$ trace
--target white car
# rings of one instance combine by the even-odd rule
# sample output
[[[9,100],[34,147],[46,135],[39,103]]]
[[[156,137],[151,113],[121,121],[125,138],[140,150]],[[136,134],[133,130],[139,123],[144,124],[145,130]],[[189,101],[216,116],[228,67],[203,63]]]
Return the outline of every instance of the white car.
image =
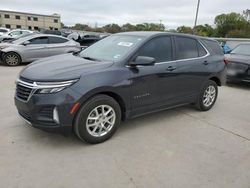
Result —
[[[15,29],[17,30],[12,30],[6,33],[1,36],[0,37],[0,42],[4,41],[6,39],[13,38],[11,39],[16,38],[18,37],[18,36],[30,33],[32,33],[34,32],[29,30]]]
[[[5,28],[0,28],[0,36],[5,34],[6,33],[10,31],[9,29]]]

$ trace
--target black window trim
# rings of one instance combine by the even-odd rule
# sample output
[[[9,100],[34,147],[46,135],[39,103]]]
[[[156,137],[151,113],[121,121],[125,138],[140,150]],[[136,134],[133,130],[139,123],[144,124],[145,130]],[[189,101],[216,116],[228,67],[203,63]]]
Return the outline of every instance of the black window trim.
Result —
[[[129,62],[133,61],[138,55],[139,52],[141,48],[142,48],[149,42],[157,38],[164,37],[169,37],[171,41],[172,53],[172,58],[174,59],[175,56],[174,51],[174,46],[173,35],[165,34],[167,35],[161,35],[155,36],[151,38],[150,39],[145,41],[142,45],[137,48],[135,53],[129,57],[132,57],[128,59],[130,59]],[[166,63],[172,62],[174,60],[169,61],[159,62],[155,63],[155,65]],[[129,67],[130,67],[129,63],[124,66]],[[138,66],[136,67],[145,67],[140,65]]]
[[[175,62],[183,61],[192,60],[202,59],[209,56],[210,55],[211,55],[210,53],[205,46],[200,40],[190,37],[184,36],[174,36],[175,46],[175,51],[179,50],[178,49],[176,43],[176,37],[180,37],[185,38],[192,39],[199,43],[205,50],[206,51],[206,55],[199,57],[189,58],[183,59],[175,59]],[[197,48],[198,50],[198,45]],[[176,56],[174,57],[176,58]]]

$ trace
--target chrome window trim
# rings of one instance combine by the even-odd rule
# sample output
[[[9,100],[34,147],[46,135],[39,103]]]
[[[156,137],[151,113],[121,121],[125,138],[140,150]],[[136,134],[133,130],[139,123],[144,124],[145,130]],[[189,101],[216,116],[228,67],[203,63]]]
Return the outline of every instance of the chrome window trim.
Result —
[[[195,39],[193,40],[195,40],[204,48],[207,53],[206,54],[206,55],[199,57],[192,58],[182,59],[175,60],[164,62],[159,62],[155,63],[155,65],[159,65],[164,64],[177,62],[186,61],[196,60],[205,58],[211,55],[209,51],[207,49],[199,40]],[[135,66],[138,67],[144,67],[146,66],[138,65],[140,66]],[[128,68],[132,66],[126,65],[127,68],[128,66]]]

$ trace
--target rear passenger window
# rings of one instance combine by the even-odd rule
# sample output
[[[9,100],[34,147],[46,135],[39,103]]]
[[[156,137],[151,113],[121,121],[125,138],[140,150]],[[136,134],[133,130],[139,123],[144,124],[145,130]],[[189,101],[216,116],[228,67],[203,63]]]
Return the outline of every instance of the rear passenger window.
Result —
[[[48,37],[38,37],[30,40],[30,44],[48,44]]]
[[[199,54],[197,46],[197,41],[194,39],[183,37],[176,37],[177,54],[177,59],[186,59],[199,57]]]
[[[198,42],[197,43],[199,55],[199,57],[202,57],[206,55],[207,53],[203,46]]]
[[[214,53],[212,54],[220,55],[224,55],[222,48],[217,41],[205,39],[202,39],[202,41],[205,45],[207,48],[208,49]]]
[[[170,61],[173,59],[172,56],[172,49],[171,38],[169,37],[158,37],[151,40],[143,46],[140,50],[138,55],[141,56],[145,56],[152,57],[156,59],[156,63],[159,62],[163,62]]]
[[[64,43],[68,41],[69,40],[59,37],[49,37],[49,43],[53,44],[60,43]]]

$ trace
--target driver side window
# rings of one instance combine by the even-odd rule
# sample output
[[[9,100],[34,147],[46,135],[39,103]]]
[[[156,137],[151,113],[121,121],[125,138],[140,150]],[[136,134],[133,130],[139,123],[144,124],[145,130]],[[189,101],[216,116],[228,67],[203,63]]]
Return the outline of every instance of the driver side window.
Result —
[[[146,56],[151,57],[156,59],[156,63],[163,62],[165,62],[173,60],[172,55],[172,48],[171,37],[169,36],[164,36],[162,37],[158,37],[151,40],[144,45],[139,51],[138,56]]]

